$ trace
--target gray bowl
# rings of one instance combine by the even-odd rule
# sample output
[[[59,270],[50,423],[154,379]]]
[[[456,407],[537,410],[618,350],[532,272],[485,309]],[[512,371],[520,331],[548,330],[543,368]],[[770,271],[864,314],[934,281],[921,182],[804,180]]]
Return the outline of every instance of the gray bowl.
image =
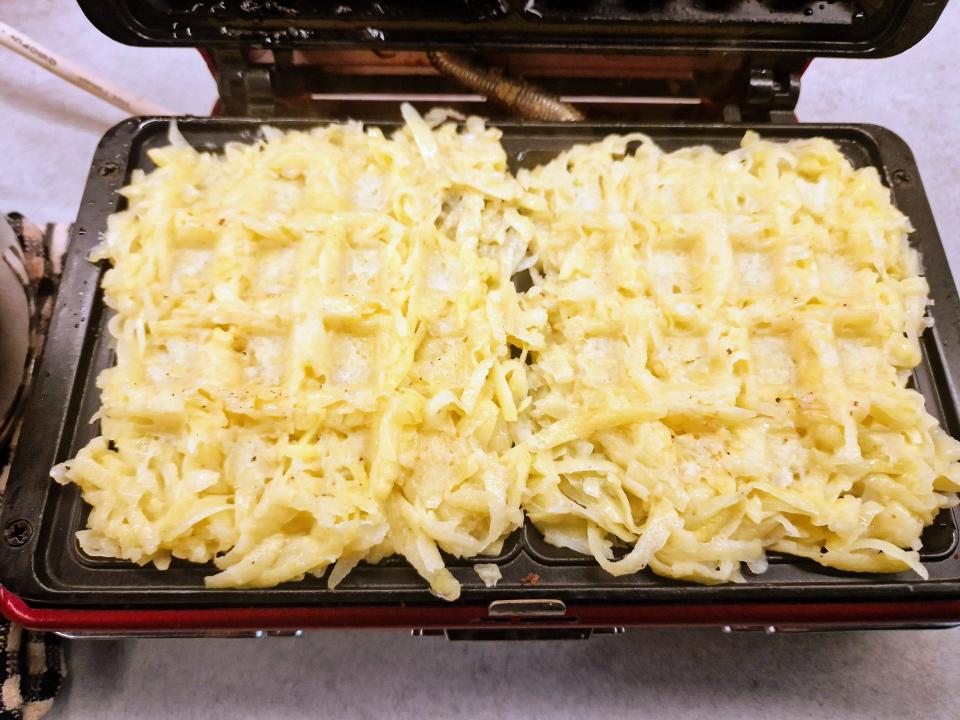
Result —
[[[16,236],[4,217],[0,214],[0,430],[4,428],[6,416],[12,409],[25,374],[29,343],[29,309],[26,291],[23,282],[26,277]]]

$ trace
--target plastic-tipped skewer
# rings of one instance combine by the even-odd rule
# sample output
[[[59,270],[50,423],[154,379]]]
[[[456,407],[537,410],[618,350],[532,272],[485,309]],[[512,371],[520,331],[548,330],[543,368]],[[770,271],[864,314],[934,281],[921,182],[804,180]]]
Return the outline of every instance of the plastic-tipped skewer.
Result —
[[[92,74],[83,68],[41,45],[25,34],[0,21],[0,45],[5,47],[91,94],[133,115],[175,115],[171,111],[114,85]]]

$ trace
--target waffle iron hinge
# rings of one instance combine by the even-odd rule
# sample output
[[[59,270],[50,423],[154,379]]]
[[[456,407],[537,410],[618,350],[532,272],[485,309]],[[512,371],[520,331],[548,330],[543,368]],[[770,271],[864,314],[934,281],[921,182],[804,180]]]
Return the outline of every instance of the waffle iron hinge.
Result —
[[[795,111],[799,99],[801,70],[775,68],[771,66],[751,64],[747,71],[747,85],[745,94],[740,104],[730,103],[723,108],[723,119],[727,122],[755,121],[779,123],[790,123],[797,122]]]
[[[273,86],[272,65],[258,65],[249,63],[243,50],[232,48],[210,50],[211,56],[217,69],[216,78],[219,96],[220,109],[223,114],[230,116],[270,117],[276,114],[276,98]],[[274,55],[283,55],[277,50]]]

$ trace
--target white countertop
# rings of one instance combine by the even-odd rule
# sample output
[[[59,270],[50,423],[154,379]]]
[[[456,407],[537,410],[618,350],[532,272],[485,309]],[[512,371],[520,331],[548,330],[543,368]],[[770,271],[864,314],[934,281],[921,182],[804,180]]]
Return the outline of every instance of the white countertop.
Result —
[[[588,718],[803,718],[958,718],[958,679],[953,663],[960,654],[960,629],[941,631],[897,631],[794,635],[722,634],[718,630],[638,631],[581,642],[451,643],[439,638],[413,638],[402,632],[368,631],[311,633],[303,637],[254,640],[174,640],[78,641],[68,645],[69,680],[50,717],[64,719],[332,717],[336,718]],[[887,126],[902,135],[916,154],[952,267],[960,269],[960,208],[955,183],[960,176],[960,119],[957,39],[960,35],[960,4],[954,2],[930,37],[902,56],[880,61],[817,60],[804,78],[799,113],[802,120],[868,122]],[[101,134],[123,114],[0,49],[0,106],[4,127],[0,140],[0,209],[19,210],[38,222],[73,218],[93,151]],[[179,112],[203,114],[209,110],[216,90],[198,55],[190,50],[150,50],[121,47],[93,30],[71,0],[0,0],[0,18],[119,84]]]

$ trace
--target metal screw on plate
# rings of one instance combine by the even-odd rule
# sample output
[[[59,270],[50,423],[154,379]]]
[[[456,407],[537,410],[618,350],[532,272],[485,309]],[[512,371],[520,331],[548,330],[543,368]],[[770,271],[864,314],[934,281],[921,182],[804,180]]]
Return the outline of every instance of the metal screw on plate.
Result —
[[[113,162],[107,162],[99,166],[98,170],[98,174],[103,177],[106,177],[115,174],[119,170],[119,166]]]
[[[911,183],[911,178],[909,174],[905,171],[901,169],[897,169],[892,173],[891,177],[893,184],[898,185],[905,185]]]
[[[3,534],[5,542],[12,547],[21,547],[25,545],[33,535],[33,527],[31,523],[23,519],[12,520],[4,529]]]

